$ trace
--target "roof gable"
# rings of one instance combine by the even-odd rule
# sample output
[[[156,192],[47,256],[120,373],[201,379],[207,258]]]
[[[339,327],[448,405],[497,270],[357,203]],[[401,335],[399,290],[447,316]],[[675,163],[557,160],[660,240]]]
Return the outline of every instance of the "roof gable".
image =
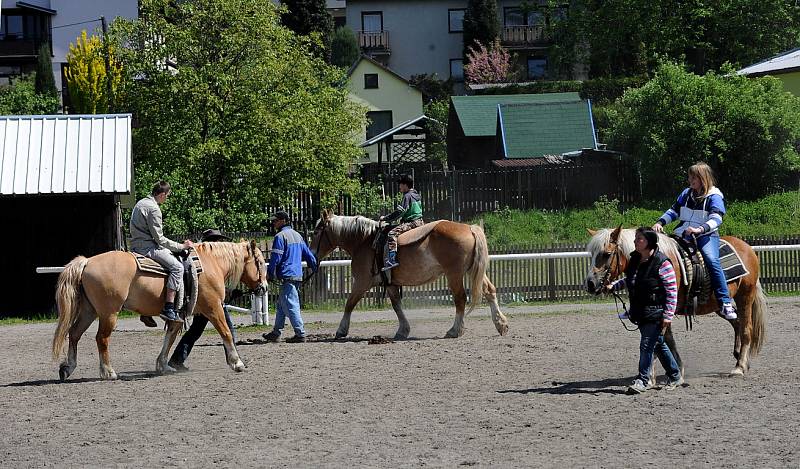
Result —
[[[564,102],[500,104],[497,109],[497,131],[503,156],[507,158],[523,158],[540,157],[546,155],[559,155],[566,152],[588,148],[597,148],[589,101],[562,101]]]
[[[381,74],[390,76],[406,85],[410,85],[409,81],[402,76],[400,74],[385,66],[379,62],[366,55],[363,55],[353,63],[347,73],[347,77],[350,78],[354,74],[356,70],[363,67],[367,70],[372,69],[372,70]]]
[[[738,75],[757,76],[773,73],[785,73],[793,71],[800,70],[800,48],[796,48],[760,62],[744,68],[736,72]]]
[[[533,94],[502,95],[456,96],[451,97],[452,106],[462,127],[465,136],[469,137],[486,136],[494,136],[496,132],[497,106],[501,104],[541,103],[571,101],[580,102],[581,100],[578,93],[570,92],[568,93],[555,93]]]

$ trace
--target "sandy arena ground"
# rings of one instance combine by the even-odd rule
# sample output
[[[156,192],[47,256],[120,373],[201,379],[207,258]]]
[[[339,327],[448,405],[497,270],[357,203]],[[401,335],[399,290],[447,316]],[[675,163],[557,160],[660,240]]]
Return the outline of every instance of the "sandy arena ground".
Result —
[[[610,305],[558,305],[509,308],[510,335],[500,338],[483,308],[468,318],[466,335],[458,339],[440,339],[453,322],[450,310],[417,310],[410,312],[413,340],[372,345],[366,340],[377,335],[392,337],[397,327],[391,312],[355,313],[350,341],[332,342],[340,314],[306,314],[312,341],[304,344],[260,343],[260,330],[240,330],[240,338],[250,343],[237,347],[249,369],[237,374],[226,367],[218,335],[204,334],[188,361],[191,372],[155,377],[155,359],[161,344],[160,333],[145,329],[138,320],[124,319],[111,337],[112,364],[121,378],[113,382],[99,381],[94,325],[80,341],[78,367],[67,383],[58,383],[57,364],[49,360],[53,323],[1,327],[0,424],[4,433],[0,447],[2,467],[275,467],[406,467],[410,466],[549,467],[800,467],[800,377],[797,370],[800,333],[800,298],[770,298],[767,344],[744,379],[726,378],[733,365],[731,328],[719,317],[703,317],[690,333],[677,321],[677,340],[687,367],[687,385],[674,391],[652,390],[640,396],[624,395],[638,361],[638,332],[625,332]]]

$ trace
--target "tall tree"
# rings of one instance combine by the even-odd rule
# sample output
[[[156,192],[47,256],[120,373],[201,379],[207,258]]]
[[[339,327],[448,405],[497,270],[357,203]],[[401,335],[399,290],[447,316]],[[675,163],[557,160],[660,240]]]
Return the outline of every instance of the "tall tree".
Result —
[[[463,52],[464,64],[468,63],[469,59],[467,55],[470,47],[476,47],[476,40],[483,44],[493,44],[499,35],[499,21],[496,0],[468,0],[463,22]]]
[[[122,78],[121,66],[114,56],[114,49],[110,46],[108,50],[110,69],[106,69],[106,50],[101,39],[96,36],[88,37],[85,29],[78,38],[75,44],[70,44],[65,71],[69,100],[69,108],[71,112],[90,114],[105,113],[110,112],[112,95],[116,95]]]
[[[116,20],[110,31],[115,43],[129,45],[119,51],[126,77],[123,105],[134,113],[139,124],[134,134],[134,170],[140,196],[157,179],[166,178],[174,187],[165,223],[169,232],[191,232],[212,226],[230,230],[259,230],[266,206],[282,205],[290,207],[297,191],[322,191],[329,199],[343,191],[354,190],[358,184],[348,177],[350,165],[361,153],[350,137],[362,126],[364,111],[347,99],[344,71],[308,53],[312,43],[282,26],[274,3],[257,0],[195,0],[189,3],[166,0],[142,0],[139,20]]]
[[[589,66],[590,75],[594,77],[635,75],[653,71],[658,65],[660,58],[686,62],[692,71],[702,74],[709,70],[718,70],[726,61],[738,66],[748,65],[794,47],[800,42],[800,3],[783,0],[574,0],[566,18],[554,28],[554,44],[551,50],[551,61],[564,71],[569,63],[582,62]]]
[[[285,0],[281,3],[287,8],[281,15],[281,21],[289,29],[302,36],[313,36],[318,43],[312,49],[315,54],[330,61],[331,39],[333,35],[333,20],[326,6],[326,0]]]
[[[336,29],[331,40],[331,64],[348,69],[360,56],[361,52],[354,32],[347,25]]]
[[[50,46],[48,42],[42,43],[38,52],[37,61],[35,83],[36,92],[43,95],[54,97],[58,97],[58,92],[55,83],[53,72]]]

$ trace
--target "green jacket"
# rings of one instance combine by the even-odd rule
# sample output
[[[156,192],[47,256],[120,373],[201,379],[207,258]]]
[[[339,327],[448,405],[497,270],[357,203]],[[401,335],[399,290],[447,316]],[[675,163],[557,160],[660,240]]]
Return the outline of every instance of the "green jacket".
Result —
[[[404,194],[402,202],[393,213],[385,217],[385,220],[390,222],[399,218],[401,223],[407,223],[422,218],[423,214],[420,194],[413,188]]]

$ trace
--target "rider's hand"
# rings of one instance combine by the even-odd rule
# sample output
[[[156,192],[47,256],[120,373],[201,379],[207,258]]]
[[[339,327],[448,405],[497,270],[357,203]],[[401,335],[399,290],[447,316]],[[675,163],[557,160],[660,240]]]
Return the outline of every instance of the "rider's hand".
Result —
[[[607,294],[612,292],[614,289],[614,285],[612,284],[608,284],[604,286],[602,292]]]
[[[664,232],[662,224],[657,222],[657,223],[654,224],[651,229],[659,233],[663,233]]]
[[[380,222],[385,221],[385,216],[380,216],[379,219]]]
[[[184,248],[185,249],[193,248],[195,247],[194,243],[190,240],[186,240],[183,242]]]
[[[691,235],[697,234],[701,234],[703,231],[703,229],[698,227],[689,227],[685,229],[684,233]]]

